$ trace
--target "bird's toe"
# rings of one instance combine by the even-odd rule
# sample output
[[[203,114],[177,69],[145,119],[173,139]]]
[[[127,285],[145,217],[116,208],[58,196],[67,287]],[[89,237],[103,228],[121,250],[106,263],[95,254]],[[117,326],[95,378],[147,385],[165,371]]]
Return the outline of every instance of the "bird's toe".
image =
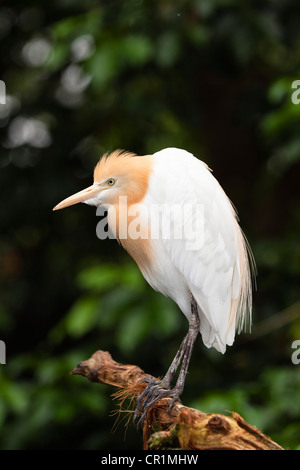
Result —
[[[142,427],[149,411],[154,405],[158,401],[163,398],[171,398],[172,400],[168,409],[169,414],[177,400],[179,402],[180,391],[175,387],[171,389],[165,385],[163,381],[151,380],[145,388],[141,395],[137,399],[137,403],[136,408],[133,419],[136,424],[136,428]]]

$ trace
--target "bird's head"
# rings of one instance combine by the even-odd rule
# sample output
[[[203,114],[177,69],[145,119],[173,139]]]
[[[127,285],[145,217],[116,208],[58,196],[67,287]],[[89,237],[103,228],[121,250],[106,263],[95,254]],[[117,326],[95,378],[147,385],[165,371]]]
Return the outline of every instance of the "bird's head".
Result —
[[[140,157],[128,152],[117,150],[114,152],[103,156],[95,167],[94,174],[94,183],[89,187],[65,199],[53,208],[53,210],[58,210],[75,204],[81,202],[91,205],[97,206],[101,205],[106,206],[118,204],[121,197],[127,196],[127,204],[140,202],[146,194],[152,165],[151,159],[149,155]]]

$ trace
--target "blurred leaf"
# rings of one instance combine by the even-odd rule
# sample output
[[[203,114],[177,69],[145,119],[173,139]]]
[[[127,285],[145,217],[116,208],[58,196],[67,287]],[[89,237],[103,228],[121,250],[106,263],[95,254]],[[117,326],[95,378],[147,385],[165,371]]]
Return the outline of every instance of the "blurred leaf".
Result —
[[[123,53],[127,60],[130,64],[139,66],[143,65],[148,62],[153,55],[153,45],[151,41],[146,37],[142,35],[129,35],[128,37],[124,38],[122,42],[121,41],[121,46]]]
[[[65,318],[65,324],[67,333],[74,337],[78,337],[82,336],[90,330],[95,325],[97,317],[95,313],[99,308],[99,299],[88,296],[79,299],[74,305],[69,312]]]
[[[268,97],[270,101],[271,102],[275,104],[279,103],[283,101],[283,99],[290,99],[291,97],[292,90],[291,86],[293,82],[292,78],[282,77],[281,78],[277,80],[273,83],[271,85],[268,92]]]
[[[101,309],[101,313],[99,316],[99,324],[101,328],[108,328],[120,323],[121,317],[126,318],[137,298],[134,290],[129,289],[121,285],[119,288],[106,294],[103,300]]]
[[[77,279],[78,286],[83,289],[90,290],[94,290],[98,292],[101,292],[115,286],[118,281],[119,276],[118,267],[117,265],[109,265],[111,264],[100,265],[100,264],[95,266],[90,266],[84,269],[78,274]]]
[[[157,335],[162,337],[166,337],[171,336],[180,329],[180,325],[186,320],[183,317],[182,313],[174,302],[170,299],[162,295],[157,294],[155,297],[151,305],[149,305],[149,316],[151,316],[152,324],[152,330],[156,331]],[[186,322],[186,328],[189,326]]]
[[[176,32],[166,31],[160,37],[158,41],[157,55],[156,59],[159,65],[163,67],[168,67],[174,64],[178,57],[181,49],[180,44],[179,38]]]
[[[97,50],[90,60],[86,63],[86,70],[92,78],[92,86],[95,86],[97,88],[102,88],[110,82],[117,74],[120,67],[118,60],[119,56],[119,50],[115,51],[115,47],[113,43],[102,47]]]
[[[268,136],[276,136],[276,133],[281,132],[289,127],[289,126],[293,126],[299,123],[300,117],[300,106],[293,104],[289,98],[280,108],[280,109],[269,113],[262,121],[262,129],[264,133]]]
[[[149,331],[149,319],[143,313],[139,307],[136,308],[129,311],[117,331],[116,339],[121,349],[125,354],[135,349]]]

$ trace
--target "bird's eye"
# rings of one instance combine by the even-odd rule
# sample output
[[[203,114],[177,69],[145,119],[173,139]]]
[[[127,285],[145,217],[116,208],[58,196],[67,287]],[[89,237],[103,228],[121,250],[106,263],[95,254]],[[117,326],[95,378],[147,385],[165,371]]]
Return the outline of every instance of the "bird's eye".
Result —
[[[112,178],[111,178],[107,180],[107,185],[109,186],[113,186],[115,184],[115,180]]]

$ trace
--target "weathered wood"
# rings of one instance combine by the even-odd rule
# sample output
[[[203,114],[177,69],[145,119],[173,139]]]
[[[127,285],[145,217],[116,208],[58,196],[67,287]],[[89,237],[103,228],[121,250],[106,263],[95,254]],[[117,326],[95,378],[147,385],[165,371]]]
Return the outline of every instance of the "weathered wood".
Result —
[[[143,429],[144,449],[223,450],[285,450],[255,427],[250,425],[238,414],[233,411],[232,416],[214,413],[207,413],[184,406],[177,401],[169,415],[168,410],[170,399],[165,398],[158,401],[149,411]],[[70,374],[75,375],[83,375],[91,381],[107,384],[122,389],[116,394],[122,404],[125,398],[136,399],[144,389],[147,384],[140,380],[146,378],[154,378],[137,366],[120,364],[113,360],[109,353],[99,350],[93,354],[91,358],[78,364]],[[155,432],[154,423],[160,427],[160,431]]]

